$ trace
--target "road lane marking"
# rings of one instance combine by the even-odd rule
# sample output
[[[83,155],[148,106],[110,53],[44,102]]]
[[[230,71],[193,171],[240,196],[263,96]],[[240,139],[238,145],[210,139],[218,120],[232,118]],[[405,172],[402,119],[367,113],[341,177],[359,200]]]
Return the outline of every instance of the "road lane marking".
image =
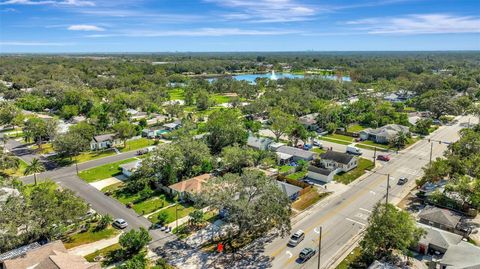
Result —
[[[366,226],[366,224],[353,220],[349,218],[345,218],[345,219],[354,223],[356,223],[363,226]]]
[[[288,258],[292,258],[293,254],[289,251],[286,251],[286,254],[290,257]]]
[[[371,213],[372,213],[372,211],[362,208],[360,208],[358,209],[366,212]]]
[[[318,234],[320,233],[320,232],[319,228],[314,228],[314,232]]]
[[[354,217],[356,217],[363,220],[367,220],[369,216],[366,214],[362,213],[358,213],[354,215],[356,216]]]
[[[359,198],[366,193],[367,193],[367,189],[371,189],[374,186],[384,181],[384,179],[380,177],[378,179],[374,180],[363,189],[360,191],[352,195],[349,200],[346,200],[338,206],[338,208],[329,212],[325,215],[321,217],[318,221],[306,229],[305,228],[305,233],[307,233],[317,227],[326,220],[335,215],[348,206],[353,203]],[[273,254],[271,257],[275,258],[276,255],[286,248],[286,246],[283,246],[278,250],[274,252],[275,256]],[[285,262],[284,266],[286,266],[291,263],[295,260],[295,257],[292,257]],[[332,229],[331,229],[322,234],[322,237],[324,237],[332,231],[334,230]]]
[[[376,192],[372,191],[368,192],[373,195],[376,195]]]

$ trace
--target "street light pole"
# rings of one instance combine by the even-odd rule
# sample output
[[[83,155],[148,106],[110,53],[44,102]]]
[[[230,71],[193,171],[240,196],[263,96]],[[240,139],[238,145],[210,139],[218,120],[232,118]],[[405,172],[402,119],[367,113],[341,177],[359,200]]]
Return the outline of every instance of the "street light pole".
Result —
[[[374,156],[373,158],[374,168],[376,164],[376,151],[377,149],[378,148],[374,147]]]
[[[433,142],[431,142],[430,152],[429,165],[430,167],[432,162],[433,148]]]
[[[390,183],[390,174],[387,174],[387,184],[386,199],[386,204],[388,204],[389,193]]]
[[[321,259],[321,248],[322,232],[322,228],[320,225],[319,230],[319,244],[318,246],[319,250],[318,257],[317,269],[320,269]]]
[[[178,232],[178,201],[175,206],[176,220],[176,228]]]

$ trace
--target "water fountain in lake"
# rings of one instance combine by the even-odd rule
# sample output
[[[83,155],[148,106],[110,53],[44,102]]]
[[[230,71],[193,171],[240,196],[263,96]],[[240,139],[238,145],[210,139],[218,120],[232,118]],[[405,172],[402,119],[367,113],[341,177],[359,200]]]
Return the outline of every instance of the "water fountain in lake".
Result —
[[[277,80],[278,79],[276,75],[275,76],[275,72],[276,71],[272,70],[270,78],[272,80]]]

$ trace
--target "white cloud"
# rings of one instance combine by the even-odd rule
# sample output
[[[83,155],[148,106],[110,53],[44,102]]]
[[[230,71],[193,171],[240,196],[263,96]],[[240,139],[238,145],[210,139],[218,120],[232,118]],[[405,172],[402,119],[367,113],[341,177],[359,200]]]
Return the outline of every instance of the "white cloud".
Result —
[[[229,28],[199,28],[201,29],[183,30],[167,30],[163,31],[153,30],[128,30],[124,32],[111,34],[97,34],[87,36],[89,37],[117,37],[121,36],[136,37],[165,37],[178,36],[201,37],[235,36],[256,36],[279,35],[285,35],[299,33],[298,31],[274,30],[253,30],[249,29]]]
[[[0,1],[0,5],[46,5],[67,6],[95,6],[95,3],[91,1],[81,0],[65,0],[61,1],[55,0],[9,0],[1,2]]]
[[[0,46],[66,46],[73,45],[73,43],[50,42],[33,41],[0,41]]]
[[[93,25],[88,25],[82,24],[84,25],[72,25],[67,28],[68,30],[75,31],[102,31],[106,30],[104,28]]]
[[[235,11],[221,15],[228,20],[241,20],[253,22],[289,22],[310,20],[320,11],[321,11],[319,7],[297,3],[295,0],[203,0],[206,2],[213,3],[228,8],[234,9]]]
[[[480,33],[480,17],[466,16],[457,16],[445,14],[415,14],[400,17],[390,18],[371,18],[349,21],[345,24],[354,25],[359,30],[372,34],[437,34],[460,33]]]

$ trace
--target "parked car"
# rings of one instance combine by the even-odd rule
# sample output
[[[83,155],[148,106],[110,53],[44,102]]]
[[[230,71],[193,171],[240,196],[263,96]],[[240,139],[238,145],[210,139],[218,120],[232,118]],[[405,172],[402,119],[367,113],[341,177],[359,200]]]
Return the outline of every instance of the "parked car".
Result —
[[[290,246],[294,247],[296,246],[304,239],[305,235],[304,231],[300,230],[297,231],[297,232],[292,235],[287,245]]]
[[[408,179],[405,177],[400,177],[397,183],[399,185],[403,185],[408,182]]]
[[[390,157],[387,155],[378,155],[377,158],[377,160],[384,161],[390,161]]]
[[[305,248],[300,252],[299,257],[299,259],[301,263],[303,263],[315,255],[316,251],[315,249],[309,248]]]
[[[353,144],[349,145],[348,145],[346,149],[346,153],[357,155],[362,155],[362,151],[357,147]]]
[[[308,150],[312,149],[313,146],[310,144],[304,144],[303,147],[304,150]]]
[[[123,229],[127,227],[128,225],[128,223],[123,219],[115,219],[113,223],[113,227],[114,226],[118,228]]]
[[[313,145],[319,147],[319,148],[323,148],[323,145],[320,140],[314,139],[313,141]]]

